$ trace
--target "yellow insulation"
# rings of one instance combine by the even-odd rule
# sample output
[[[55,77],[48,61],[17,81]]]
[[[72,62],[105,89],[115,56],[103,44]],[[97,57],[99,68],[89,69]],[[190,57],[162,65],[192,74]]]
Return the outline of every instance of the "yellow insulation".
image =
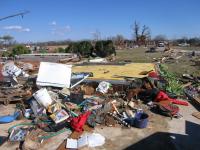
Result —
[[[105,79],[106,80],[123,80],[123,78],[117,78],[113,76],[120,76],[137,77],[144,77],[144,75],[139,75],[140,72],[145,71],[155,70],[154,64],[150,63],[130,63],[132,64],[120,65],[96,65],[78,66],[73,66],[72,71],[75,72],[92,72],[94,76],[89,78],[90,79],[94,79],[101,80]]]

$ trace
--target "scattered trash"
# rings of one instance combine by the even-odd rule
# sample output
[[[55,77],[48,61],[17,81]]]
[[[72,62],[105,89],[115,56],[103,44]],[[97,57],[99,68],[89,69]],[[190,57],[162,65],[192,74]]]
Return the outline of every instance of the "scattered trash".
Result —
[[[24,116],[28,119],[31,117],[32,109],[26,109],[24,113]]]
[[[68,117],[69,119],[69,117],[68,113],[64,110],[61,110],[57,111],[58,112],[51,114],[53,115],[50,115],[51,118],[56,124],[61,122],[67,119]]]
[[[100,93],[106,94],[111,86],[111,84],[107,82],[103,81],[101,82],[100,82],[96,90],[97,91],[102,92]]]
[[[188,106],[188,102],[184,101],[171,98],[165,93],[162,91],[160,91],[157,95],[155,99],[156,102],[164,101],[167,100],[175,104],[183,105]]]
[[[30,76],[21,69],[14,64],[14,62],[9,62],[5,64],[2,68],[1,72],[2,76],[10,82],[11,82],[11,86],[14,87],[18,85],[18,82],[17,77],[20,76],[25,77],[23,78],[27,78]]]
[[[71,127],[76,131],[78,132],[82,132],[83,131],[83,127],[87,120],[87,119],[91,113],[90,111],[89,111],[85,113],[80,115],[77,117],[72,118],[71,122],[70,123]]]
[[[0,146],[4,144],[7,140],[7,137],[5,136],[0,136]]]
[[[54,104],[53,104],[49,106],[47,111],[52,114],[57,112],[58,111],[62,110],[61,109],[61,107],[60,103],[56,103]]]
[[[196,118],[200,119],[200,112],[194,112],[193,114],[192,112],[192,116],[196,117]]]
[[[170,117],[181,117],[179,107],[175,104],[188,106],[188,102],[179,99],[176,93],[164,89],[169,85],[160,72],[155,71],[153,65],[143,64],[139,64],[139,68],[135,77],[130,69],[138,66],[134,64],[118,65],[112,65],[102,68],[93,66],[89,69],[85,66],[75,66],[75,71],[71,65],[45,62],[40,63],[38,74],[36,76],[37,71],[32,63],[20,63],[16,66],[13,62],[4,64],[2,74],[10,78],[12,85],[21,85],[21,87],[14,86],[6,87],[7,83],[3,82],[4,87],[0,89],[0,101],[7,105],[13,100],[19,100],[20,104],[16,105],[20,111],[16,111],[13,115],[3,116],[0,117],[0,123],[5,123],[14,122],[20,114],[23,114],[27,122],[15,125],[9,129],[9,141],[22,141],[22,143],[27,149],[32,148],[38,149],[44,144],[49,143],[44,141],[59,135],[66,131],[70,131],[71,135],[80,135],[75,138],[68,136],[63,147],[68,148],[77,149],[86,146],[91,147],[95,147],[104,145],[106,141],[105,137],[97,133],[85,133],[85,125],[92,131],[95,127],[102,126],[115,127],[120,126],[124,128],[129,128],[134,127],[143,129],[147,127],[151,118],[149,114],[150,110],[155,113]],[[180,88],[185,88],[186,93],[193,97],[199,94],[200,89],[198,86],[191,88],[194,84],[193,80],[198,81],[199,78],[186,74],[182,77],[192,83]],[[102,62],[102,59],[96,59],[89,62]],[[121,74],[122,67],[128,70],[126,75],[126,71]],[[29,76],[23,70],[29,71],[30,75],[29,78],[23,78]],[[19,79],[20,75],[22,75],[23,79]],[[97,69],[93,73],[92,69]],[[34,70],[34,75],[30,73]],[[18,65],[22,66],[19,69]]]
[[[81,80],[76,83],[75,84],[70,87],[73,88],[82,82],[89,77],[93,76],[93,74],[89,73],[85,75],[84,75]]]
[[[89,147],[93,147],[102,146],[105,142],[105,136],[104,138],[101,134],[95,133],[91,133],[93,134],[89,134],[88,137],[88,145]]]
[[[72,139],[68,138],[67,141],[66,148],[77,149],[85,146],[92,147],[102,146],[105,142],[105,137],[104,137],[101,135],[97,133],[91,133],[93,134],[88,134],[84,135],[80,138],[78,140],[74,139]]]
[[[180,116],[179,113],[179,107],[177,105],[171,104],[173,103],[167,100],[163,100],[165,101],[160,101],[157,106],[158,106],[158,109],[159,113],[164,115],[169,116],[172,118],[174,117],[178,117]]]
[[[33,111],[35,117],[38,116],[42,116],[40,115],[46,114],[46,109],[39,104],[36,100],[32,99],[31,99],[29,103],[30,106],[32,111]]]
[[[94,63],[107,63],[108,61],[104,58],[95,58],[97,59],[93,59],[89,60],[89,62]]]
[[[11,132],[9,138],[9,140],[13,142],[16,141],[24,141],[26,134],[27,136],[28,130],[27,128],[23,129],[25,128],[19,128],[15,129],[15,127]]]
[[[84,97],[84,93],[81,91],[79,90],[81,89],[73,91],[70,93],[70,102],[74,103],[78,105],[83,102]]]
[[[83,136],[79,139],[78,140],[74,139],[67,139],[67,143],[66,148],[75,149],[77,149],[82,147],[88,145],[88,140],[86,135],[84,136]]]
[[[24,77],[28,77],[28,74],[27,74],[15,65],[14,62],[9,62],[7,63],[3,66],[2,71],[3,76],[14,77],[18,77],[19,75],[23,75]]]
[[[20,112],[18,111],[17,111],[12,115],[4,116],[0,116],[0,124],[13,122],[15,120],[20,116]]]
[[[138,128],[146,128],[148,124],[148,116],[149,118],[148,114],[141,112],[137,112],[135,116],[135,119],[134,126]]]

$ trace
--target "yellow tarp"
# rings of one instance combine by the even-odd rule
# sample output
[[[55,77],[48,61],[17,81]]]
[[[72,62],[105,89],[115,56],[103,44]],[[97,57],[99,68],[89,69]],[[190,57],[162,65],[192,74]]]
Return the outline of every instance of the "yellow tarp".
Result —
[[[144,75],[139,75],[140,72],[145,71],[155,70],[154,64],[150,63],[130,63],[132,64],[120,65],[96,65],[78,66],[73,66],[72,69],[73,72],[92,72],[94,76],[89,78],[89,79],[104,80],[102,79],[109,80],[123,80],[123,78],[116,78],[113,76],[120,76],[137,77],[144,77]]]

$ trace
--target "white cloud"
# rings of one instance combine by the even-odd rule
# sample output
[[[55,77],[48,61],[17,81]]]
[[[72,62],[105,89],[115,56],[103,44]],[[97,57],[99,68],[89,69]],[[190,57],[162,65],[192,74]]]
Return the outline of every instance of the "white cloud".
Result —
[[[71,27],[68,25],[60,29],[62,30],[62,31],[66,33],[71,31]]]
[[[15,26],[6,26],[2,28],[5,30],[11,30],[19,32],[30,32],[30,29],[28,28],[22,28],[24,27],[17,25],[13,25]]]
[[[30,32],[30,29],[29,28],[25,28],[21,31],[28,32]]]
[[[65,34],[71,31],[71,28],[68,24],[67,26],[61,27],[53,28],[51,33],[54,35],[64,36]]]
[[[53,26],[57,25],[57,22],[56,21],[53,21],[49,24]]]

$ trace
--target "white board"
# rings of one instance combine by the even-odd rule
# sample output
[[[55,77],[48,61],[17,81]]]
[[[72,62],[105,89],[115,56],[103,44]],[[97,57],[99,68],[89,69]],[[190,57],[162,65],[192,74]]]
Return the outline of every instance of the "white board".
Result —
[[[68,65],[56,63],[45,62],[41,62],[40,65],[37,79],[36,84],[40,86],[46,86],[61,87],[65,87],[69,88],[70,87],[71,75],[71,65]]]

